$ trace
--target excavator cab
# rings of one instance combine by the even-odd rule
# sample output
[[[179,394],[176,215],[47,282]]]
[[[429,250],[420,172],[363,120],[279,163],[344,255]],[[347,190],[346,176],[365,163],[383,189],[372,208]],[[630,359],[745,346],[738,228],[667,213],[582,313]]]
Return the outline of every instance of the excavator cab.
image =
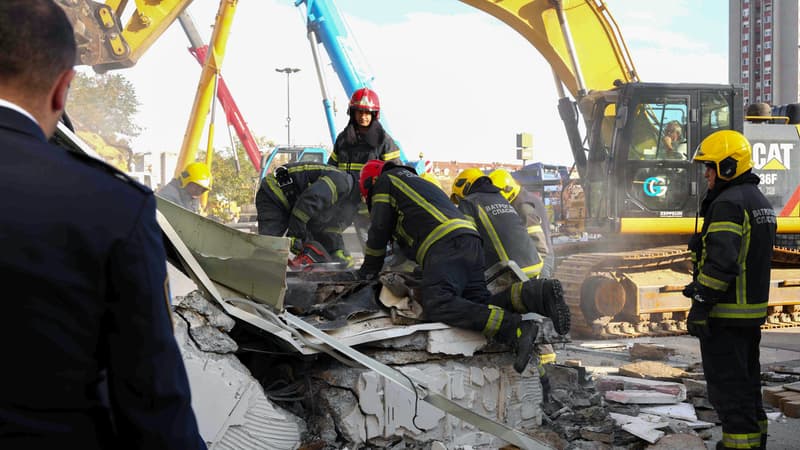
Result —
[[[692,227],[699,199],[705,188],[700,167],[690,162],[694,151],[703,138],[718,130],[741,128],[743,114],[741,90],[729,85],[708,85],[641,83],[629,83],[608,91],[589,93],[581,102],[587,133],[588,150],[584,181],[587,231],[601,233],[685,234],[691,232],[687,220],[675,221],[665,227],[647,222],[655,218],[691,218]]]

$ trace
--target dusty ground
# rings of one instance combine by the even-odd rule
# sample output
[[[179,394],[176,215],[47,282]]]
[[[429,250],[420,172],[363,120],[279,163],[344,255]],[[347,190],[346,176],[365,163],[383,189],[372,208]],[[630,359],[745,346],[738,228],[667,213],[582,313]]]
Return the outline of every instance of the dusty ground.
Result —
[[[635,343],[651,343],[676,349],[676,354],[670,357],[667,363],[677,367],[685,367],[693,363],[700,362],[699,346],[696,339],[690,336],[669,337],[624,339],[600,341],[590,341],[576,340],[557,349],[558,360],[578,359],[591,370],[598,372],[607,371],[631,361],[626,347]],[[761,352],[762,370],[766,371],[768,366],[776,364],[792,367],[800,367],[800,327],[775,330],[766,330],[762,333]],[[769,432],[768,449],[800,449],[800,419],[795,419],[782,417],[776,421],[769,421]],[[617,348],[596,349],[592,350],[580,348],[582,344],[619,344]],[[708,448],[713,449],[715,443],[721,436],[721,427],[717,426],[712,431],[713,439],[706,441]]]

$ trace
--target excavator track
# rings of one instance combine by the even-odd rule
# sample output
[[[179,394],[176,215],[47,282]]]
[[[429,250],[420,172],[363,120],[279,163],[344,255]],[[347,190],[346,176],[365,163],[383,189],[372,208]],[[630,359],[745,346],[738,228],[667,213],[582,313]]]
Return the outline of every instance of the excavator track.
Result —
[[[665,336],[685,334],[688,300],[683,307],[673,301],[690,277],[691,265],[690,253],[682,245],[652,248],[620,252],[608,252],[576,253],[559,262],[555,275],[561,282],[564,290],[564,298],[572,314],[572,334],[577,337],[600,339],[609,339],[622,337]],[[666,275],[654,278],[663,284],[658,289],[659,295],[672,295],[673,303],[663,302],[667,305],[663,310],[641,314],[635,295],[631,295],[631,283],[625,279],[637,279],[634,275],[639,273],[639,278],[649,279],[660,270]],[[771,299],[767,322],[761,327],[765,329],[795,327],[800,325],[800,297],[795,305],[785,301],[774,305]],[[778,267],[800,268],[800,250],[783,248],[776,248],[773,265]],[[800,274],[792,273],[789,280],[775,282],[781,287],[790,286],[800,286]]]

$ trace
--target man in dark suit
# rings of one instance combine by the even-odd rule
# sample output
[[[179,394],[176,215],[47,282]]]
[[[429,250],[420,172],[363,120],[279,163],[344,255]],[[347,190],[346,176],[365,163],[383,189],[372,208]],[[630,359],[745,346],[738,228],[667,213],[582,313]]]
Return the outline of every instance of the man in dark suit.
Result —
[[[3,0],[0,4],[0,186],[4,195],[0,196],[0,272],[2,279],[2,307],[4,320],[0,332],[4,366],[0,374],[0,449],[80,448],[85,449],[205,449],[191,406],[187,375],[171,328],[169,291],[161,233],[155,220],[155,200],[152,192],[110,166],[89,157],[48,144],[64,108],[76,54],[73,31],[63,11],[51,0]]]

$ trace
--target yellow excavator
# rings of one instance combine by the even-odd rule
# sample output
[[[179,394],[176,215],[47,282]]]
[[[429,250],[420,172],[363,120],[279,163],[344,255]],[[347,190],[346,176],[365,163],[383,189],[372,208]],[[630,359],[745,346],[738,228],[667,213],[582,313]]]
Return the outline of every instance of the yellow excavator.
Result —
[[[571,194],[580,228],[603,238],[590,240],[572,248],[557,267],[556,276],[562,281],[573,316],[573,334],[596,337],[674,334],[685,332],[685,317],[690,304],[679,292],[690,279],[689,255],[686,249],[687,238],[700,224],[695,215],[705,186],[698,167],[691,163],[692,153],[702,139],[721,128],[748,132],[745,121],[742,89],[731,85],[656,83],[641,83],[619,29],[603,0],[460,0],[503,21],[524,36],[551,65],[559,98],[558,110],[566,129],[581,187]],[[125,26],[120,21],[126,1],[108,0],[103,4],[89,0],[62,2],[76,26],[82,62],[103,71],[131,66],[192,0],[136,0],[137,8]],[[782,248],[777,250],[773,273],[768,326],[793,326],[800,323],[800,269],[800,252]],[[779,171],[771,160],[754,164],[764,179],[771,180],[773,205],[780,214],[778,232],[785,236],[800,234],[797,183],[790,170]],[[213,91],[206,87],[194,105],[192,117],[206,117],[201,97],[207,101]],[[797,127],[786,125],[767,125],[777,127],[759,136],[774,136],[779,128],[798,141]],[[664,139],[669,127],[682,129],[681,139],[668,149]],[[787,161],[800,146],[774,152]],[[183,143],[182,159],[196,146],[196,141]],[[769,149],[758,157],[769,160]],[[774,186],[789,186],[777,194]],[[777,144],[763,141],[767,150]],[[225,38],[215,30],[216,41]]]
[[[705,186],[698,167],[690,162],[694,151],[705,136],[722,129],[733,129],[747,134],[753,144],[755,172],[763,178],[761,187],[779,214],[778,233],[789,238],[800,231],[798,208],[800,177],[788,169],[792,154],[800,149],[797,126],[782,124],[745,124],[742,88],[733,85],[641,83],[621,34],[605,3],[600,0],[529,0],[505,1],[461,0],[500,19],[523,35],[551,64],[560,98],[559,111],[567,132],[580,182],[580,193],[571,192],[572,199],[580,203],[576,219],[583,230],[602,237],[574,246],[557,267],[555,276],[562,281],[573,316],[573,334],[598,337],[674,334],[685,332],[685,318],[691,302],[680,294],[684,285],[691,281],[686,239],[702,225],[695,215]],[[794,249],[776,248],[767,327],[800,326],[800,253]],[[666,134],[676,128],[683,133],[674,145],[667,145]],[[579,132],[579,117],[586,133]]]

